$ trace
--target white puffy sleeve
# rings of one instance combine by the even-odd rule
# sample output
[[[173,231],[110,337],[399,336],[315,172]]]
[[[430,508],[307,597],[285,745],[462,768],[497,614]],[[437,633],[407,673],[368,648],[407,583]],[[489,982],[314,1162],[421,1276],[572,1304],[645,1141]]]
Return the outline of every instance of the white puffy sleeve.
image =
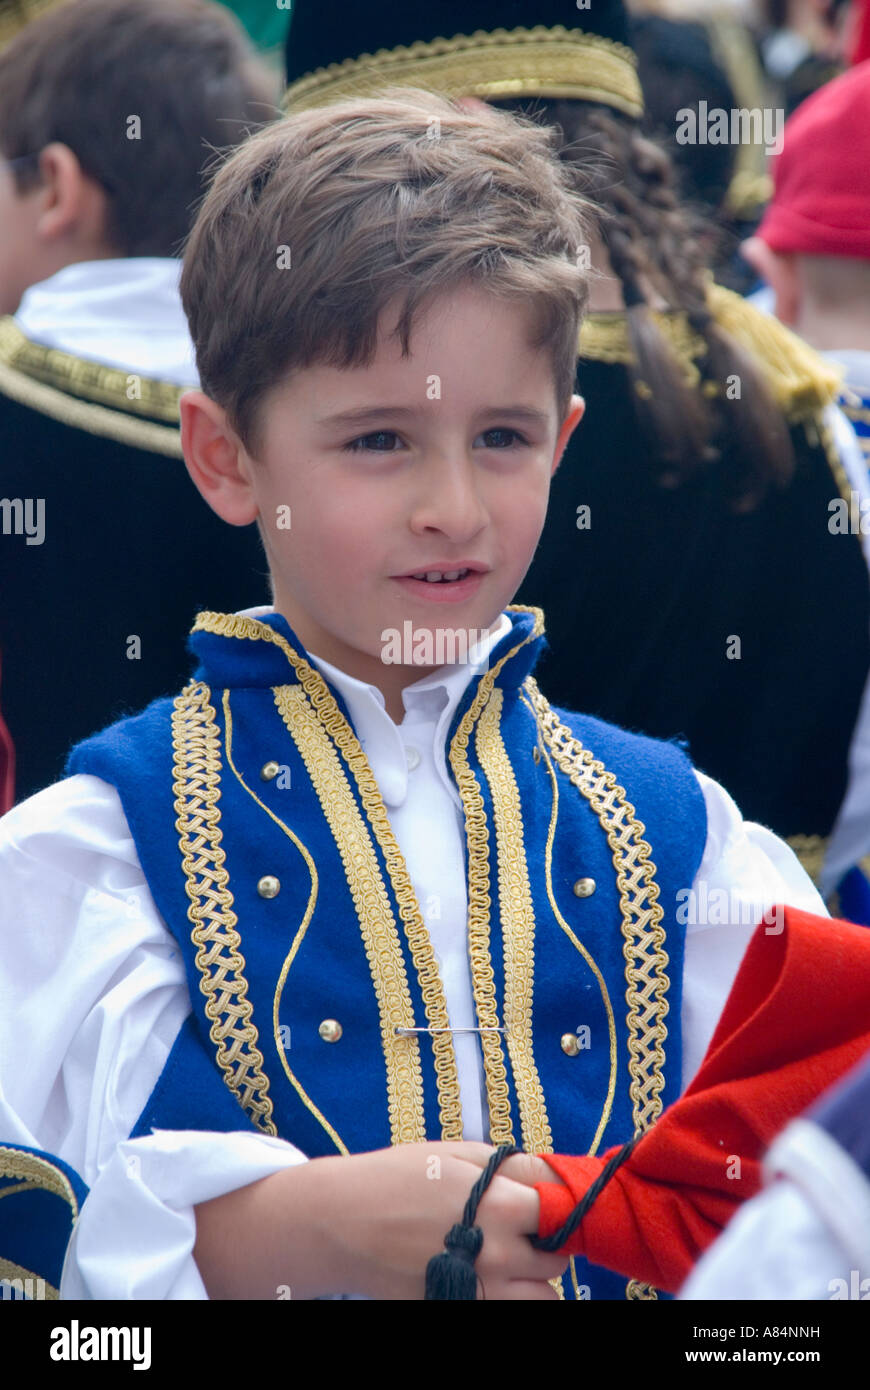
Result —
[[[771,934],[783,928],[776,907],[791,906],[826,917],[830,916],[822,899],[791,849],[769,829],[744,819],[734,801],[721,785],[696,769],[707,810],[707,838],[702,859],[690,890],[681,895],[676,912],[686,928],[681,1020],[683,1036],[682,1090],[688,1086],[701,1064],[753,933],[762,922]]]
[[[152,899],[115,789],[94,776],[77,775],[42,791],[0,819],[0,1138],[50,1151],[75,1168],[90,1188],[68,1254],[60,1294],[74,1298],[207,1298],[192,1253],[195,1237],[194,1205],[251,1183],[305,1158],[290,1144],[248,1131],[240,1110],[239,1133],[160,1132],[131,1141],[128,1137],[159,1077],[180,1028],[191,1009],[182,958]]]

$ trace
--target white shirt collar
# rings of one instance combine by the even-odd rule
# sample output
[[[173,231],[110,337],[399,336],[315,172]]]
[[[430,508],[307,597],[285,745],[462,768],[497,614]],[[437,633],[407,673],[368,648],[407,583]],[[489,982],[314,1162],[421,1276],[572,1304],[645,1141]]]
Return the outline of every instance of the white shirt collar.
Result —
[[[481,646],[479,663],[473,666],[467,663],[443,666],[407,686],[402,693],[405,715],[401,725],[396,725],[386,711],[384,696],[379,688],[349,675],[311,652],[306,653],[327,681],[337,689],[345,702],[356,734],[365,751],[386,805],[399,806],[406,800],[409,765],[407,755],[409,739],[414,744],[425,741],[432,747],[436,766],[443,781],[457,802],[458,798],[446,771],[445,742],[450,723],[469,682],[496,646],[512,628],[510,616],[503,612],[495,629]],[[268,605],[246,610],[240,615],[259,619],[275,611]]]
[[[185,387],[198,386],[193,348],[179,293],[181,261],[173,258],[137,257],[75,263],[26,290],[14,320],[28,340],[133,373]]]

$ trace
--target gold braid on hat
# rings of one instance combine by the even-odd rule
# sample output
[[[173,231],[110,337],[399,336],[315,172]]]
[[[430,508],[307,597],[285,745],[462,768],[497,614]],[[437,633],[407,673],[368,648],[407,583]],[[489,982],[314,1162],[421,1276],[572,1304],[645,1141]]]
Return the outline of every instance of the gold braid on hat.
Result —
[[[574,28],[538,25],[533,28],[499,29],[424,41],[347,59],[309,72],[289,85],[283,100],[284,111],[292,113],[351,97],[374,96],[388,86],[416,86],[451,97],[476,96],[485,99],[532,96],[575,99],[603,103],[635,118],[643,113],[643,101],[634,52],[618,42]]]

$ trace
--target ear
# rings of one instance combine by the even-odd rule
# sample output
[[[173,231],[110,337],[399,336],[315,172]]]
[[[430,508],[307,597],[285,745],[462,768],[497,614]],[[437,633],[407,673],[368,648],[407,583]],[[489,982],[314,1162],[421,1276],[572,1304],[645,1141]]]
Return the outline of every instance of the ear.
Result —
[[[571,435],[585,413],[585,401],[581,396],[573,395],[569,410],[561,427],[557,441],[551,471],[551,475],[555,473]]]
[[[800,284],[796,269],[794,256],[773,251],[763,239],[756,236],[741,243],[740,253],[773,291],[775,296],[775,314],[785,325],[793,325],[798,321],[801,305]]]
[[[248,525],[258,517],[258,507],[251,481],[251,461],[230,424],[225,410],[199,389],[183,392],[180,399],[181,439],[185,463],[193,483],[211,509],[227,523],[238,526]]]
[[[67,146],[54,141],[42,150],[39,157],[40,187],[36,190],[39,200],[35,231],[38,238],[47,244],[70,239],[91,244],[105,243],[108,199],[104,190],[97,181],[85,173],[75,153]]]

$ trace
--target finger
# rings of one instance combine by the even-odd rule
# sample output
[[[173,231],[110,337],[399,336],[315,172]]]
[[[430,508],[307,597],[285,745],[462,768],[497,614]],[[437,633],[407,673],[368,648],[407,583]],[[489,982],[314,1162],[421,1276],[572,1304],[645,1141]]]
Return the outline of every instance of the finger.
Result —
[[[500,1174],[522,1184],[530,1186],[546,1182],[562,1182],[558,1176],[542,1158],[531,1154],[518,1154],[506,1160],[498,1169]]]
[[[441,1141],[431,1149],[442,1154],[448,1154],[468,1162],[481,1169],[485,1168],[494,1151],[494,1147],[481,1142],[471,1141]]]
[[[483,1277],[545,1282],[563,1275],[567,1264],[567,1256],[558,1252],[537,1251],[524,1237],[516,1241],[491,1243],[488,1250],[485,1236],[484,1243],[475,1266]]]

